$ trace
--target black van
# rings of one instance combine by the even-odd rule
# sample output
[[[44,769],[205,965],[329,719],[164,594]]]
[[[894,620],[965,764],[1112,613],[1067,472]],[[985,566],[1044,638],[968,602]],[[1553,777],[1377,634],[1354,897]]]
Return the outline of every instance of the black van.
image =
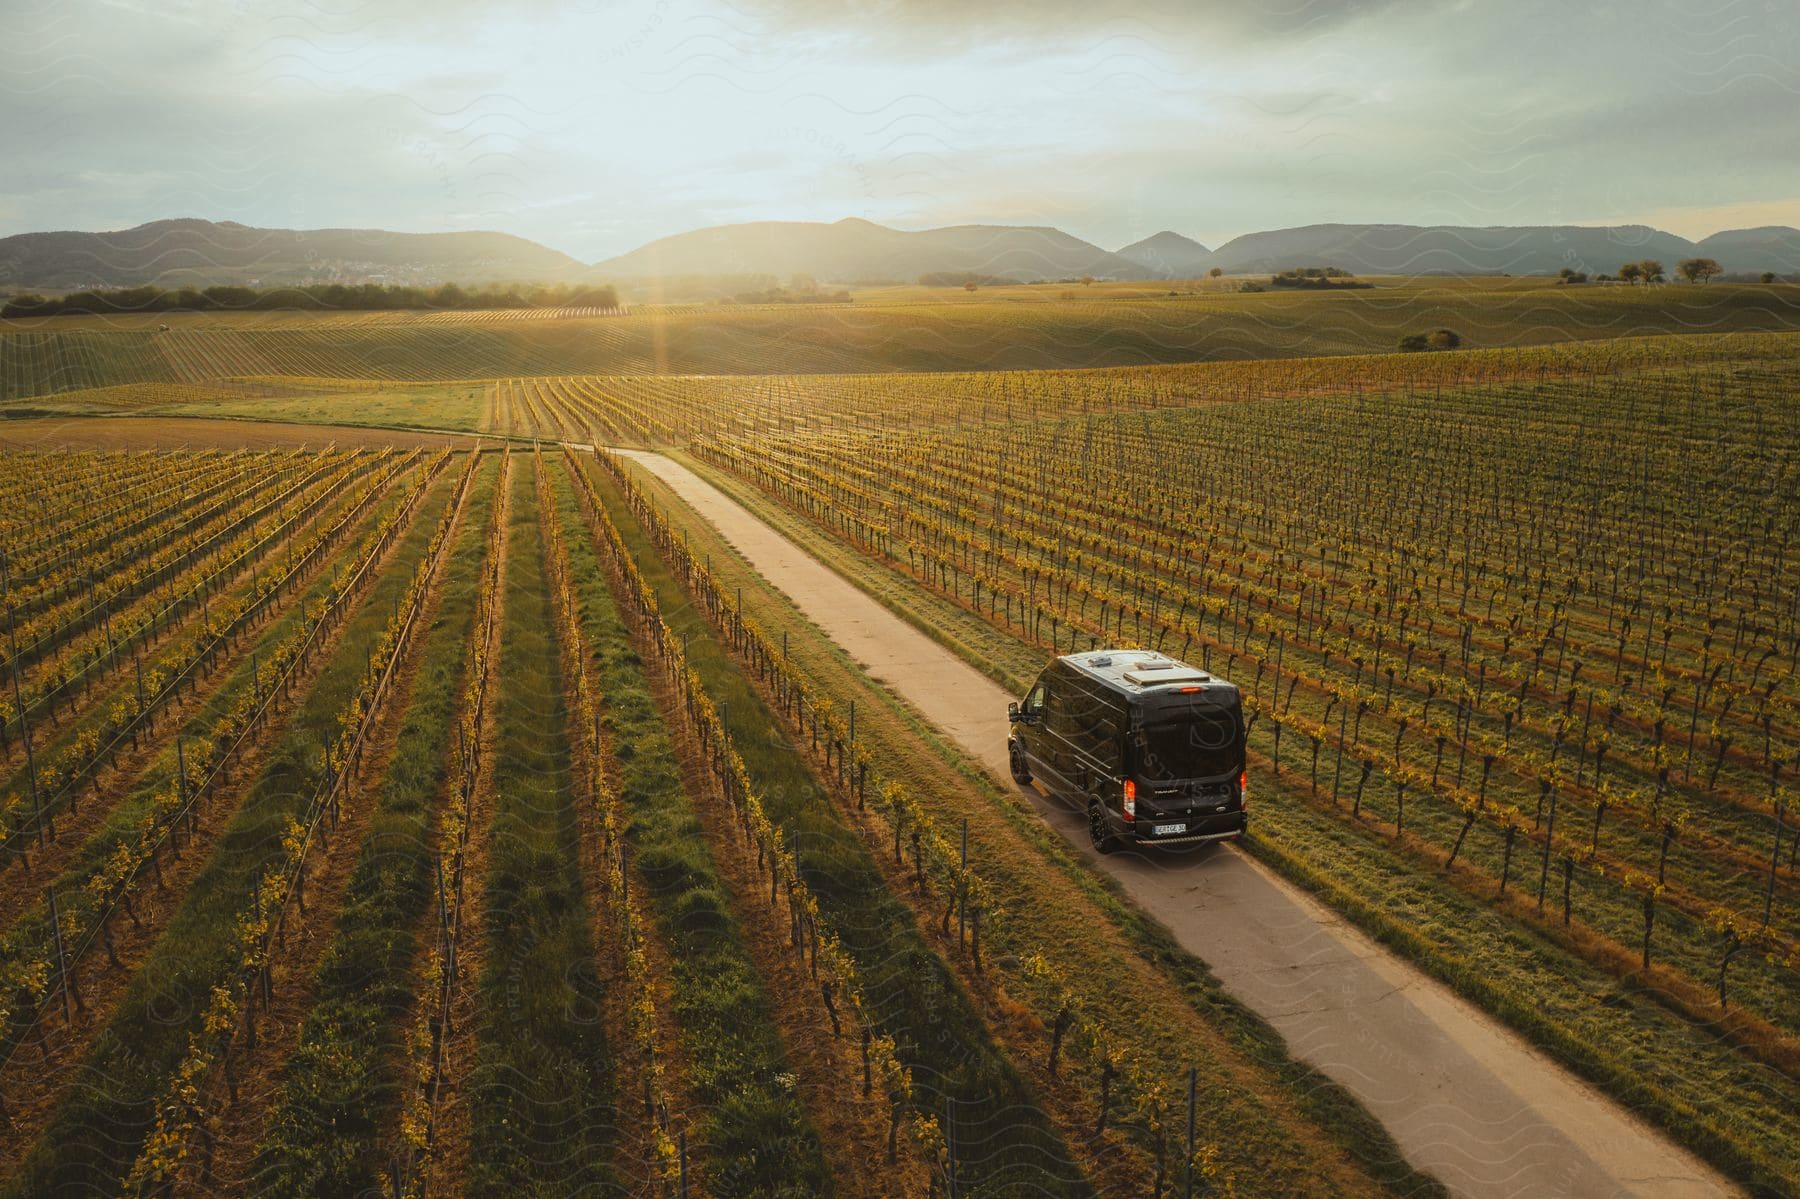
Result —
[[[1123,845],[1194,843],[1240,837],[1247,826],[1246,736],[1239,690],[1235,685],[1155,651],[1112,650],[1061,656],[1045,669],[1022,702],[1009,704],[1009,753],[1013,777],[1023,784],[1038,778],[1052,794],[1084,805],[1094,848],[1107,853]]]

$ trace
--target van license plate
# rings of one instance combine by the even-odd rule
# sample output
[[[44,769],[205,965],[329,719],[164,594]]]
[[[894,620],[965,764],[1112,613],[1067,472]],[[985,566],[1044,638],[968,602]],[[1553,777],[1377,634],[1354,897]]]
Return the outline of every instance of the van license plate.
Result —
[[[1154,834],[1159,836],[1184,833],[1186,829],[1186,823],[1176,823],[1172,824],[1160,824],[1153,827]]]

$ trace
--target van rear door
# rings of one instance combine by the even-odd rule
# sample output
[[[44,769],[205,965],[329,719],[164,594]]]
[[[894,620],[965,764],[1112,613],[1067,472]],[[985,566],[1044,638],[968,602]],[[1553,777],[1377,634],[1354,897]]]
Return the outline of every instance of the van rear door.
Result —
[[[1245,742],[1240,700],[1236,688],[1227,688],[1210,697],[1202,693],[1182,694],[1144,705],[1128,741],[1137,788],[1140,827],[1176,830],[1189,837],[1219,837],[1241,832],[1246,824],[1239,779],[1245,765]]]
[[[1241,712],[1236,704],[1198,703],[1146,712],[1134,739],[1136,773],[1142,782],[1156,786],[1234,776],[1243,768],[1244,750]]]
[[[1234,686],[1215,686],[1146,695],[1135,707],[1129,743],[1132,774],[1138,783],[1140,795],[1156,801],[1160,797],[1205,798],[1200,810],[1210,810],[1214,799],[1237,796],[1239,776],[1245,768],[1246,744],[1240,694]],[[1156,805],[1187,808],[1192,804]]]

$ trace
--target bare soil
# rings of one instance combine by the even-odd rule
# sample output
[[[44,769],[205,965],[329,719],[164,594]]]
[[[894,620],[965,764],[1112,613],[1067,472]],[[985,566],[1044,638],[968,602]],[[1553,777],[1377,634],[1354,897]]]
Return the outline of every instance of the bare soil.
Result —
[[[182,1179],[178,1194],[251,1193],[250,1169],[279,1099],[284,1073],[313,1002],[316,971],[336,933],[343,900],[399,738],[421,663],[421,647],[441,602],[450,558],[467,503],[464,493],[412,631],[357,769],[345,782],[338,820],[314,853],[304,888],[305,912],[290,909],[284,936],[270,957],[273,1003],[260,1014],[257,1050],[238,1069],[237,1101],[231,1103],[223,1076],[212,1078],[205,1107],[221,1113],[215,1132],[215,1149],[209,1177],[202,1179],[195,1170]]]
[[[321,553],[310,567],[231,644],[221,651],[189,690],[182,691],[154,711],[136,746],[126,748],[108,764],[70,811],[66,806],[50,823],[47,844],[31,850],[21,862],[0,864],[0,929],[10,928],[41,895],[47,880],[56,879],[123,798],[140,781],[144,771],[167,746],[166,737],[158,737],[158,728],[179,727],[207,704],[257,644],[264,628],[284,615],[295,600],[334,562],[331,553]]]
[[[496,615],[493,637],[487,660],[486,701],[479,733],[479,760],[482,765],[471,796],[463,864],[463,886],[456,946],[457,976],[450,1007],[450,1027],[445,1036],[443,1085],[434,1121],[431,1155],[425,1166],[427,1194],[454,1194],[466,1175],[472,1126],[468,1083],[473,1070],[478,1023],[476,993],[484,962],[483,880],[487,877],[490,824],[496,801],[491,765],[498,748],[499,675],[505,624],[503,612]],[[507,454],[495,490],[496,542],[492,550],[499,567],[495,603],[504,606],[510,544],[510,507],[513,463]],[[429,945],[430,938],[421,936],[420,945]]]
[[[823,1035],[828,1025],[818,985],[790,945],[786,916],[766,902],[766,890],[748,858],[749,852],[716,777],[707,767],[673,684],[648,655],[644,660],[652,696],[663,713],[682,768],[684,789],[714,817],[702,820],[715,868],[726,889],[767,996],[786,1058],[796,1073],[798,1090],[819,1134],[833,1179],[843,1196],[876,1199],[914,1199],[923,1193],[929,1167],[906,1136],[899,1138],[900,1165],[886,1165],[888,1122],[885,1102],[879,1094],[863,1097],[860,1032],[847,1018],[841,1039]]]
[[[139,968],[155,949],[167,920],[179,909],[189,887],[209,862],[209,849],[228,826],[257,781],[273,747],[278,745],[287,723],[316,682],[348,626],[348,617],[338,620],[315,645],[290,685],[266,712],[261,729],[231,766],[228,778],[200,807],[197,830],[183,834],[179,855],[161,854],[160,886],[152,873],[133,896],[136,919],[114,919],[111,928],[117,967],[101,951],[83,962],[77,976],[84,1005],[69,1023],[54,1015],[44,1022],[46,1054],[21,1049],[0,1081],[0,1092],[6,1096],[10,1121],[0,1128],[0,1169],[15,1167],[51,1119],[67,1089],[76,1082],[81,1065],[117,1010]],[[403,539],[397,536],[365,578],[372,581],[392,558]]]
[[[630,1023],[631,986],[622,956],[623,937],[615,922],[606,882],[608,857],[618,846],[607,844],[593,784],[596,764],[616,792],[621,776],[610,736],[602,730],[598,764],[595,759],[592,728],[583,728],[571,658],[592,658],[581,629],[560,622],[557,630],[563,663],[563,683],[571,766],[576,785],[575,805],[583,885],[588,901],[595,965],[603,984],[603,1014],[613,1042],[614,1088],[621,1117],[616,1124],[616,1173],[621,1180],[632,1181],[652,1176],[655,1169],[652,1119],[666,1124],[671,1137],[691,1126],[694,1107],[688,1083],[689,1071],[675,1014],[669,951],[643,901],[647,891],[633,869],[627,895],[632,920],[641,935],[657,1017],[656,1055],[662,1067],[664,1111],[644,1111],[645,1064],[623,1039]],[[697,1140],[688,1138],[689,1183],[704,1195],[704,1164]],[[560,519],[553,505],[541,505],[544,520]],[[564,528],[565,541],[581,531]],[[553,575],[546,569],[546,584],[554,586]]]

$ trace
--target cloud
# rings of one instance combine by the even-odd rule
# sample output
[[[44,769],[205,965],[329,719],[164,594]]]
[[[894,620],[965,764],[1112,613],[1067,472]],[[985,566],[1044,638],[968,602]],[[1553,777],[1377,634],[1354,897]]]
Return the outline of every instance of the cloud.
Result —
[[[1494,223],[1684,219],[1800,194],[1800,8],[1745,0],[1477,4],[1466,0],[1145,0],[886,0],[629,0],[625,3],[311,2],[71,0],[0,16],[0,85],[9,111],[0,228],[116,227],[183,213],[260,224],[502,229],[593,260],[713,220],[866,217],[914,228],[963,220],[1054,224],[1110,247],[1168,227],[1212,244],[1251,229],[1334,220]]]
[[[830,31],[859,43],[914,49],[930,46],[967,49],[972,43],[1038,47],[1089,41],[1098,30],[1180,43],[1202,53],[1279,41],[1291,45],[1366,20],[1461,7],[1457,0],[1270,0],[1254,3],[1232,0],[894,0],[871,4],[839,0],[774,0],[768,3],[746,3],[736,6],[747,17],[776,22],[780,28]]]

